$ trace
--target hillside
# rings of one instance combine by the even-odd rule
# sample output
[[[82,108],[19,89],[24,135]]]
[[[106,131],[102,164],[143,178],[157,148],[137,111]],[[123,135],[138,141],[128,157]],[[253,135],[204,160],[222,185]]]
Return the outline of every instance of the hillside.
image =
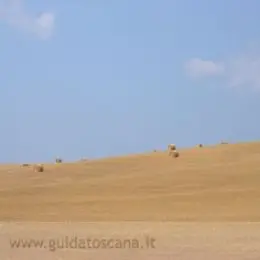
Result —
[[[148,154],[127,156],[93,161],[45,165],[45,171],[41,173],[36,173],[30,168],[22,168],[18,165],[0,165],[0,220],[15,220],[60,221],[64,220],[91,221],[144,220],[155,221],[160,220],[197,221],[260,221],[260,142],[219,145],[209,147],[184,149],[180,150],[180,157],[175,159],[168,156],[166,152],[155,152]]]

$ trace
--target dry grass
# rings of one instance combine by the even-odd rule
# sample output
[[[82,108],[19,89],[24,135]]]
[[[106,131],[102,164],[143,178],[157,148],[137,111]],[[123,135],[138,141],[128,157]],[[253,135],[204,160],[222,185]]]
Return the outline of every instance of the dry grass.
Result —
[[[181,156],[175,161],[164,152],[128,156],[89,161],[88,163],[63,163],[58,167],[54,164],[45,165],[44,174],[36,173],[29,168],[18,165],[0,165],[0,220],[9,220],[60,221],[65,220],[98,221],[139,220],[206,221],[260,221],[260,188],[260,143],[243,143],[239,144],[218,145],[201,149],[192,148],[180,150]]]

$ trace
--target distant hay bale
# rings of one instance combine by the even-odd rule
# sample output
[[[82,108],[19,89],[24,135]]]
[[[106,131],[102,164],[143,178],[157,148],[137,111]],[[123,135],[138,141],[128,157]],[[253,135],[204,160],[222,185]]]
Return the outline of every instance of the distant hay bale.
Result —
[[[20,166],[22,167],[29,167],[31,165],[29,164],[25,163]]]
[[[63,160],[60,158],[56,158],[56,160],[55,160],[57,164],[60,163],[62,163]]]
[[[82,158],[78,161],[82,162],[86,162],[90,160],[86,158]]]
[[[179,157],[179,152],[175,150],[173,151],[172,152],[172,157],[176,158]]]
[[[221,141],[221,144],[228,144],[228,142]]]
[[[203,145],[202,144],[198,144],[198,147],[203,147]]]
[[[169,144],[168,146],[168,150],[172,150],[170,151],[176,150],[176,145],[174,144]]]
[[[169,152],[169,156],[176,158],[179,157],[179,152],[176,150],[172,150],[170,151]]]
[[[43,172],[44,171],[44,167],[43,164],[36,164],[36,166],[35,164],[33,168],[34,172]]]
[[[169,156],[172,155],[172,152],[176,151],[176,145],[174,144],[169,144],[168,147],[168,154]]]
[[[154,148],[153,152],[157,152],[156,148],[155,150]]]

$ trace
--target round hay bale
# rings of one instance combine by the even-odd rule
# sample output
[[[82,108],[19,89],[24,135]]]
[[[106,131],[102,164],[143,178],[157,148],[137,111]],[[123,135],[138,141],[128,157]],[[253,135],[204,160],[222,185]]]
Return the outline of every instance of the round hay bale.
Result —
[[[179,157],[179,152],[176,150],[171,151],[169,152],[169,156],[176,158]]]
[[[172,152],[172,156],[175,158],[179,157],[179,152],[175,150],[175,151]]]
[[[37,164],[36,166],[35,164],[33,168],[34,172],[43,172],[44,171],[44,167],[43,164]]]
[[[226,142],[222,141],[221,144],[228,144],[228,142]]]
[[[174,144],[169,144],[168,146],[168,150],[172,151],[175,150],[176,150],[176,145]]]
[[[173,153],[172,152],[176,150],[176,145],[174,144],[169,144],[168,147],[168,154],[169,156]]]
[[[201,144],[199,144],[198,147],[200,147],[200,148],[204,146]]]
[[[55,160],[57,164],[60,163],[62,163],[63,160],[60,158],[56,158],[56,160]]]
[[[27,163],[23,164],[22,163],[21,167],[29,167],[31,165],[29,164],[25,164]]]
[[[82,158],[78,161],[82,162],[86,162],[90,160],[86,158]]]

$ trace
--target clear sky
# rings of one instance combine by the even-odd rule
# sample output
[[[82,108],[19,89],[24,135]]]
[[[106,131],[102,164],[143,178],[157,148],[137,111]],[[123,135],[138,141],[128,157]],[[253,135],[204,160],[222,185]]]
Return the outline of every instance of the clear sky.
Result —
[[[18,162],[53,161],[57,155],[66,160],[77,160],[83,157],[95,158],[150,151],[154,149],[165,149],[168,143],[174,143],[179,147],[193,146],[199,143],[214,144],[224,140],[229,142],[252,141],[260,138],[260,0],[226,0],[97,0],[93,1],[73,0],[46,0],[42,1],[28,0],[0,0],[0,64],[1,78],[0,91],[1,117],[0,132],[0,162]]]

